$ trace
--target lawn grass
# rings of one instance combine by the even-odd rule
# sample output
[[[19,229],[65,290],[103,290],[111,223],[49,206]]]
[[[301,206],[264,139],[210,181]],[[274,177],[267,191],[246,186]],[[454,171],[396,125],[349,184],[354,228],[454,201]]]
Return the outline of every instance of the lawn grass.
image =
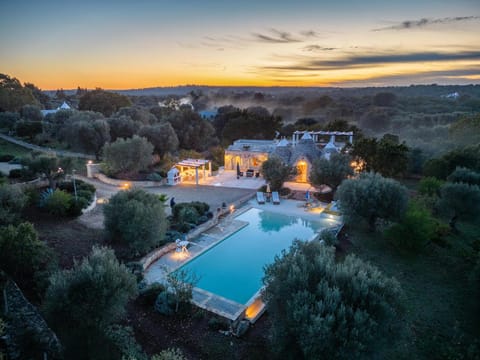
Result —
[[[402,329],[394,341],[388,343],[380,341],[374,352],[382,359],[457,359],[470,358],[459,356],[479,334],[477,314],[475,310],[475,295],[468,275],[474,264],[465,256],[467,252],[466,248],[472,245],[472,241],[479,241],[480,226],[461,224],[459,234],[449,234],[445,247],[431,244],[419,254],[402,254],[384,240],[381,233],[369,234],[360,228],[350,229],[349,233],[352,244],[350,252],[375,265],[386,274],[396,278],[400,283],[404,291],[405,314],[401,322]],[[451,358],[451,353],[458,354]]]
[[[25,148],[12,143],[6,141],[2,139],[0,139],[0,155],[5,155],[7,154],[12,155],[16,157],[21,157],[25,156],[30,153],[31,150]]]

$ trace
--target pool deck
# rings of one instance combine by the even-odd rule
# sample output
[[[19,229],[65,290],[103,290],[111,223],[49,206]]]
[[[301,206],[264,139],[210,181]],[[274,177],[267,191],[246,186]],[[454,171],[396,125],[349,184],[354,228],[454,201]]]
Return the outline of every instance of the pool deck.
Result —
[[[199,255],[221,241],[248,225],[248,223],[234,218],[253,207],[267,211],[279,213],[287,215],[296,216],[313,221],[323,219],[331,219],[332,227],[339,225],[339,217],[321,213],[324,204],[316,208],[310,209],[304,207],[304,201],[288,200],[281,200],[280,205],[274,205],[270,202],[259,205],[254,198],[246,203],[246,205],[227,216],[218,224],[202,233],[197,240],[191,242],[187,252],[179,252],[173,251],[163,256],[150,266],[145,273],[145,280],[149,283],[157,282],[164,283],[168,274],[181,266],[188,261]],[[199,288],[193,288],[193,303],[198,306],[233,321],[237,320],[243,316],[247,310],[248,306],[253,299],[246,305],[237,303],[231,300],[222,297]]]

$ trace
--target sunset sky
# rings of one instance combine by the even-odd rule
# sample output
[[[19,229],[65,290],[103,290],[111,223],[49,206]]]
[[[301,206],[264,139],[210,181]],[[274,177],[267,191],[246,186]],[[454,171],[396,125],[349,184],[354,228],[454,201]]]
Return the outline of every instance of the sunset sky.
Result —
[[[13,0],[0,2],[0,72],[19,78],[23,82],[32,82],[43,89],[87,87],[92,88],[120,89],[191,84],[216,85],[345,86],[371,86],[424,84],[480,84],[480,0],[412,0],[395,1],[377,0],[297,1],[225,0],[181,1],[145,0],[85,1]]]

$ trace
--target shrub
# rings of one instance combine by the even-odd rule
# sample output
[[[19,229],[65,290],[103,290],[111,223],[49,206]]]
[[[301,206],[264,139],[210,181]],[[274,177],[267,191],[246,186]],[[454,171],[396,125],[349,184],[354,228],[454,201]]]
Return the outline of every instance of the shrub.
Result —
[[[45,204],[45,209],[51,214],[57,216],[61,216],[63,217],[69,215],[70,208],[74,200],[71,195],[66,192],[62,190],[57,189],[46,199]]]
[[[430,196],[430,197],[434,196],[438,196],[440,193],[440,189],[444,182],[444,181],[438,179],[434,177],[423,177],[425,178],[421,179],[418,185],[418,192],[422,195]]]
[[[147,175],[147,180],[152,181],[159,182],[163,180],[162,176],[155,172],[154,172]]]
[[[210,207],[207,203],[203,202],[193,201],[195,202],[190,202],[190,205],[194,207],[200,215],[204,215],[210,208]]]
[[[161,351],[160,353],[153,356],[151,360],[187,360],[187,359],[183,354],[181,350],[177,348],[169,348],[169,349]]]
[[[226,330],[229,328],[229,324],[224,320],[217,317],[212,317],[208,322],[208,326],[209,330],[215,331],[222,330]]]
[[[153,306],[159,294],[165,291],[165,286],[159,283],[152,283],[140,291],[139,296],[144,302],[145,304]]]
[[[151,194],[139,189],[133,189],[126,191],[121,191],[114,195],[104,207],[105,223],[105,227],[112,241],[126,244],[133,250],[136,255],[147,253],[152,248],[161,244],[165,237],[166,230],[168,226],[163,203],[157,195]]]
[[[437,223],[428,210],[416,202],[411,202],[405,214],[399,223],[395,224],[388,229],[385,233],[386,238],[391,241],[399,249],[407,251],[415,251],[424,248],[434,237],[436,233]]]
[[[330,229],[325,229],[321,231],[319,239],[324,241],[324,243],[328,246],[336,246],[338,243],[338,239],[334,232]]]
[[[8,154],[0,154],[0,162],[8,162],[14,159],[15,157],[14,155]]]
[[[24,175],[24,173],[23,169],[11,169],[9,172],[9,178],[14,179],[19,179],[23,177]]]
[[[11,225],[0,228],[0,261],[2,269],[14,277],[31,276],[37,271],[41,269],[42,265],[50,260],[51,255],[45,243],[39,240],[36,232],[32,224],[26,222],[15,226]]]
[[[169,291],[166,290],[159,293],[155,301],[154,307],[155,311],[156,311],[163,315],[169,316],[173,314],[174,312],[175,301],[172,295],[167,292]]]
[[[172,242],[176,240],[176,239],[180,239],[183,238],[183,234],[181,232],[173,230],[170,230],[166,232],[165,239],[166,242]]]
[[[178,231],[183,232],[187,232],[194,227],[199,224],[203,223],[209,219],[209,205],[205,203],[201,202],[191,202],[189,203],[180,203],[175,205],[172,210],[173,227]],[[213,217],[213,214],[210,215]]]
[[[75,199],[75,197],[70,195],[68,211],[67,210],[67,215],[69,216],[76,217],[81,215],[82,214],[82,210],[86,208],[90,203],[88,200],[83,197],[77,197],[77,199]]]
[[[187,206],[181,209],[178,213],[178,217],[177,218],[178,222],[183,223],[197,224],[198,223],[199,215],[198,211],[193,207]]]
[[[143,264],[139,261],[134,261],[126,263],[126,266],[136,278],[138,285],[138,289],[140,290],[146,287],[146,284],[144,287],[143,279],[144,281],[143,273],[144,269]]]
[[[118,359],[123,358],[139,360],[148,360],[147,356],[143,352],[141,346],[136,342],[133,330],[131,327],[122,325],[115,324],[107,327],[105,331],[104,338],[97,341],[98,351],[96,353],[96,358],[117,360]]]
[[[6,225],[14,223],[19,220],[22,211],[27,202],[27,198],[21,189],[15,186],[8,185],[4,184],[5,185],[0,185],[0,225]]]
[[[277,256],[274,263],[266,267],[264,281],[265,287],[264,298],[268,303],[272,326],[271,334],[274,352],[284,358],[299,358],[314,359],[320,356],[327,359],[358,358],[369,350],[375,339],[386,331],[392,336],[393,325],[402,308],[401,304],[402,292],[399,284],[395,279],[384,276],[376,267],[362,261],[353,255],[348,255],[342,262],[336,263],[334,249],[315,242],[305,242],[295,241],[288,252],[283,251],[281,256]]]

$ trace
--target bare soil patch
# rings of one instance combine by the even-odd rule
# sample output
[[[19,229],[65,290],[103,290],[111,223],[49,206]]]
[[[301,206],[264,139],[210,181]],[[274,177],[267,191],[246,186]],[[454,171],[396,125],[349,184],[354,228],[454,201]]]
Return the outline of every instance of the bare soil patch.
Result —
[[[45,241],[48,245],[57,255],[60,268],[71,268],[75,260],[80,260],[89,254],[94,245],[104,245],[104,236],[102,230],[89,228],[75,219],[69,218],[59,218],[46,213],[42,212],[32,206],[25,211],[25,219],[33,223],[39,235],[40,240]]]
[[[241,338],[225,335],[217,331],[209,329],[208,324],[209,320],[213,315],[200,309],[194,308],[186,315],[163,316],[155,311],[152,304],[144,304],[141,299],[137,300],[129,304],[127,322],[134,329],[136,339],[142,346],[145,351],[150,355],[157,353],[164,349],[175,347],[180,348],[188,359],[223,359],[239,360],[244,359],[269,359],[269,355],[267,334],[269,325],[267,315],[265,315],[250,328],[245,336]]]

